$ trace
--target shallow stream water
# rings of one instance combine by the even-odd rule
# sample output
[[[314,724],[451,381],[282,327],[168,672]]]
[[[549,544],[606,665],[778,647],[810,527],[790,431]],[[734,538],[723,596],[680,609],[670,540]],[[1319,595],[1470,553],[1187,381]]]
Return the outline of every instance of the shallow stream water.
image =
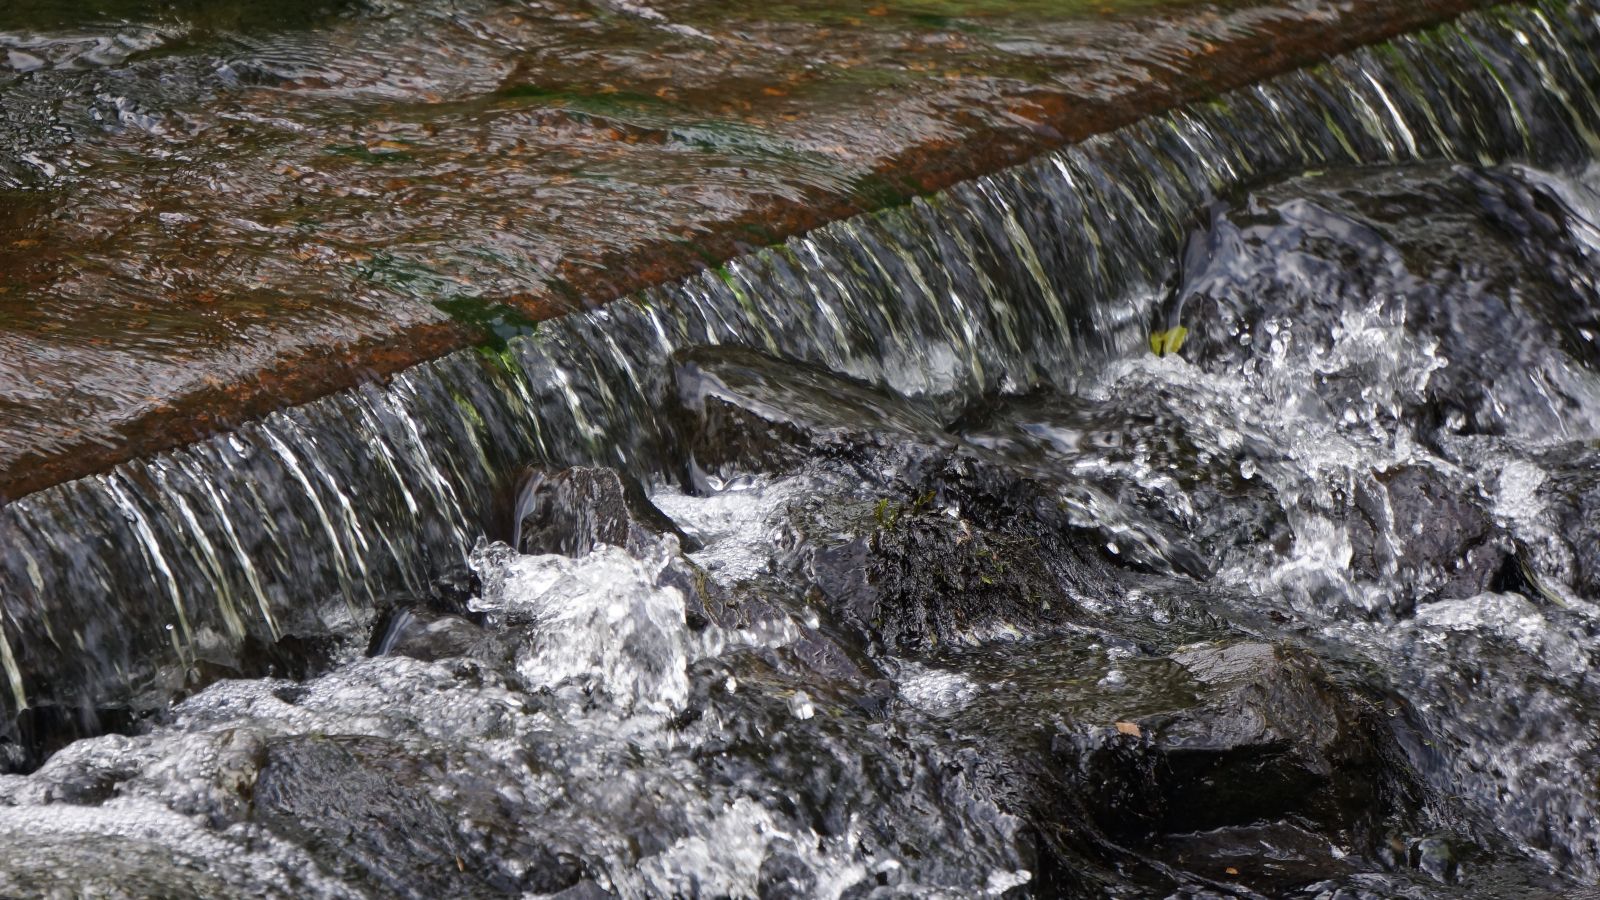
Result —
[[[1600,878],[1600,686],[1594,681],[1600,613],[1600,143],[1595,8],[1553,3],[1510,7],[1159,118],[932,198],[832,226],[676,284],[267,419],[232,434],[38,494],[0,510],[0,672],[10,713],[0,794],[0,896],[289,897],[1584,897]]]

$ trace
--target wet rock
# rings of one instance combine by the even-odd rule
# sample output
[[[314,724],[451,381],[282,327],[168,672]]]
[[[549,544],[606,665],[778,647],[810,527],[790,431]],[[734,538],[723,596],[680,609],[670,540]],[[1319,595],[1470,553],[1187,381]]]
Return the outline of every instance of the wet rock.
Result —
[[[833,462],[880,484],[932,457],[937,458],[952,445],[940,423],[902,399],[860,382],[798,362],[783,360],[745,347],[697,347],[677,355],[678,400],[690,417],[692,469],[724,478],[753,471],[793,474],[817,458]]]
[[[968,441],[950,434],[935,419],[893,393],[811,367],[740,348],[715,347],[692,350],[680,357],[678,376],[681,400],[691,414],[691,486],[701,489],[708,474],[723,480],[754,472],[789,474],[805,471],[825,473],[862,497],[879,497],[893,509],[954,509],[976,526],[1048,546],[1039,558],[1071,569],[1099,552],[1085,553],[1079,545],[1115,545],[1125,564],[1205,578],[1210,568],[1180,532],[1197,523],[1141,529],[1136,523],[1097,521],[1116,501],[1072,471],[1069,461],[1052,466],[1038,465],[1037,451],[981,430],[996,417],[973,409],[958,422],[972,433]],[[1028,428],[1016,425],[1014,438]]]
[[[519,877],[502,870],[480,850],[484,840],[470,841],[462,830],[464,821],[471,832],[488,828],[504,836],[521,832],[487,783],[481,787],[487,796],[463,796],[459,784],[450,784],[441,763],[384,739],[372,737],[326,737],[307,735],[280,739],[269,744],[253,790],[254,821],[306,848],[338,877],[363,883],[386,895],[411,898],[500,896],[525,890],[552,891],[574,886],[580,876],[576,866],[539,847],[519,846],[525,868]],[[438,797],[454,793],[447,808]]]
[[[530,469],[523,476],[516,495],[512,544],[523,554],[549,553],[580,557],[602,546],[617,546],[637,555],[652,552],[659,535],[674,535],[682,553],[700,550],[700,542],[686,533],[653,504],[637,482],[610,468],[575,467],[557,471]],[[682,557],[662,573],[666,583],[683,591],[689,624],[698,630],[712,623],[736,627],[743,620],[726,588],[706,578],[704,572]]]
[[[492,662],[509,660],[511,652],[497,634],[462,616],[436,613],[422,608],[396,608],[381,617],[376,625],[368,651],[368,656],[399,655],[426,661],[463,657],[471,657]]]
[[[1553,540],[1559,545],[1554,553],[1548,551],[1529,555],[1530,570],[1524,576],[1533,580],[1549,579],[1588,599],[1600,598],[1600,448],[1585,444],[1573,444],[1545,455],[1541,484],[1537,485],[1536,500],[1546,508],[1554,534],[1545,540]],[[1538,599],[1537,585],[1529,585],[1525,592]]]
[[[144,718],[125,707],[94,709],[71,709],[52,704],[41,704],[20,711],[12,722],[17,737],[0,739],[0,773],[8,774],[32,771],[62,748],[81,738],[105,734],[126,734],[134,732]]]
[[[602,887],[596,881],[586,879],[570,887],[550,895],[550,900],[612,900],[616,895]]]
[[[1411,866],[1424,872],[1440,882],[1448,884],[1455,881],[1460,862],[1458,850],[1448,837],[1428,837],[1414,841],[1407,849],[1407,860]]]
[[[839,376],[742,348],[700,348],[680,356],[678,375],[682,402],[695,416],[693,445],[696,463],[725,478],[752,471],[822,472],[859,499],[807,503],[792,511],[785,541],[786,566],[817,587],[834,613],[885,652],[923,652],[945,643],[969,644],[997,636],[1016,636],[1060,627],[1072,619],[1075,597],[1111,597],[1121,591],[1092,531],[1077,525],[1056,484],[1026,469],[1012,467],[983,447],[962,444],[929,416],[891,393]]]
[[[471,599],[481,593],[482,585],[478,575],[469,565],[459,563],[449,567],[441,574],[430,581],[425,596],[421,599],[429,608],[443,612],[462,613],[467,610]]]
[[[1358,428],[1402,418],[1453,434],[1560,434],[1569,419],[1582,416],[1588,387],[1579,373],[1600,366],[1600,351],[1581,334],[1593,333],[1600,304],[1589,261],[1568,234],[1583,229],[1584,215],[1567,208],[1554,192],[1513,169],[1410,167],[1311,174],[1254,192],[1239,210],[1217,211],[1206,230],[1201,263],[1190,268],[1157,327],[1183,323],[1190,334],[1181,353],[1208,369],[1241,372],[1288,365],[1316,375],[1314,413]]]
[[[921,884],[966,885],[954,893],[977,896],[989,872],[1031,869],[1031,849],[1016,819],[1001,806],[994,769],[1004,765],[1000,755],[963,743],[930,740],[886,716],[884,697],[875,696],[887,684],[836,670],[832,677],[820,676],[800,654],[787,649],[733,658],[730,669],[710,672],[721,725],[694,754],[710,784],[757,790],[764,806],[797,826],[768,842],[758,873],[757,894],[772,897],[815,897],[838,872],[818,869],[796,843],[845,839],[863,855],[868,875],[843,893],[848,897],[919,896],[927,890],[901,880],[916,877]],[[738,677],[733,693],[722,688],[729,673]],[[804,709],[794,701],[804,692]]]
[[[249,896],[254,885],[229,884],[230,879],[210,869],[206,860],[197,859],[159,840],[154,836],[120,836],[97,834],[45,836],[7,833],[0,854],[0,896],[76,900],[80,898],[168,898],[172,900],[212,900],[216,898]]]
[[[1480,498],[1468,495],[1470,487],[1451,483],[1435,470],[1420,466],[1402,466],[1357,484],[1352,514],[1345,524],[1352,546],[1352,569],[1367,577],[1399,578],[1403,583],[1415,586],[1423,597],[1445,599],[1468,597],[1487,591],[1508,560],[1508,547],[1499,539]]]
[[[1114,727],[1062,732],[1053,743],[1052,755],[1064,780],[1076,791],[1088,816],[1116,844],[1170,863],[1193,867],[1196,852],[1217,860],[1230,853],[1239,857],[1239,881],[1261,891],[1334,876],[1348,867],[1327,842],[1359,851],[1376,846],[1386,818],[1414,805],[1416,788],[1375,718],[1359,700],[1333,684],[1314,662],[1302,653],[1265,644],[1237,643],[1193,648],[1172,655],[1201,685],[1197,702],[1190,708],[1137,717]],[[1271,866],[1261,841],[1286,845]],[[1208,863],[1194,869],[1209,872]]]
[[[815,895],[817,877],[815,872],[796,854],[792,845],[785,847],[780,844],[770,849],[760,866],[758,886],[758,900],[804,900]]]
[[[1186,871],[1217,883],[1237,885],[1249,890],[1272,896],[1313,883],[1352,872],[1355,867],[1346,853],[1323,836],[1307,830],[1291,821],[1280,821],[1262,825],[1251,824],[1163,837],[1160,848],[1161,855]]]
[[[444,894],[486,895],[488,886],[465,874],[458,862],[463,848],[450,816],[424,793],[411,790],[394,779],[394,765],[411,765],[400,748],[375,739],[306,737],[273,743],[254,787],[256,819],[274,831],[297,840],[339,872],[356,876],[399,896],[416,897]]]
[[[876,503],[820,503],[793,509],[786,541],[788,565],[816,586],[832,612],[884,651],[893,654],[926,652],[943,645],[971,645],[992,639],[1028,635],[1061,627],[1082,616],[1073,598],[1085,592],[1110,593],[1115,587],[1091,552],[1069,540],[1047,541],[985,529],[967,518],[910,504],[884,502]]]
[[[1244,467],[1273,454],[1256,440],[1245,438],[1242,447],[1223,448],[1205,439],[1160,387],[1131,380],[1116,385],[1108,397],[1093,400],[1041,389],[1025,396],[988,402],[981,412],[970,410],[961,433],[965,440],[992,452],[1036,478],[1051,482],[1057,493],[1084,510],[1081,520],[1107,519],[1107,511],[1116,510],[1126,519],[1104,530],[1124,554],[1155,568],[1201,574],[1207,569],[1198,551],[1213,559],[1240,548],[1286,545],[1291,538],[1278,496],[1267,480],[1256,476]]]
[[[558,471],[531,469],[524,473],[516,492],[512,546],[526,554],[549,553],[580,557],[603,545],[621,547],[638,552],[658,534],[675,534],[685,549],[694,550],[693,542],[653,505],[638,485],[610,468],[574,467]]]
[[[1273,489],[1262,480],[1241,476],[1238,450],[1205,449],[1190,438],[1178,414],[1161,408],[1164,399],[1134,388],[1106,401],[1088,401],[1044,391],[1010,401],[989,416],[986,426],[962,434],[971,445],[955,456],[945,479],[971,481],[984,489],[959,497],[972,510],[995,507],[1000,521],[1037,521],[1045,527],[1091,533],[1122,565],[1162,574],[1182,574],[1201,580],[1211,577],[1210,558],[1288,542],[1288,529]]]

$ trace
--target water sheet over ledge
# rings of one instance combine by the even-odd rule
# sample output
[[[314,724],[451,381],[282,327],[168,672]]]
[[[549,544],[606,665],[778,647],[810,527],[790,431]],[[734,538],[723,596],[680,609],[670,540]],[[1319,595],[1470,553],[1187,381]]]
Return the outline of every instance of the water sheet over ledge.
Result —
[[[985,395],[1069,383],[1101,361],[1145,345],[1176,270],[1179,249],[1212,198],[1272,176],[1332,166],[1422,160],[1574,162],[1594,157],[1600,132],[1600,8],[1581,0],[1502,7],[1142,122],[905,206],[836,223],[697,276],[594,311],[550,321],[497,346],[459,352],[374,384],[275,414],[224,435],[30,495],[0,510],[0,590],[5,717],[21,763],[34,728],[96,730],[104,716],[160,707],[173,695],[222,675],[294,668],[328,635],[348,632],[391,592],[426,593],[430,579],[460,563],[482,533],[499,536],[509,476],[529,461],[609,463],[644,479],[682,473],[672,451],[668,355],[685,345],[735,343],[772,350],[887,386],[947,413]]]
[[[0,498],[11,498],[180,445],[476,343],[486,329],[506,330],[675,279],[829,222],[1020,163],[1044,151],[1489,4],[1484,0],[1279,0],[935,3],[894,0],[853,12],[821,0],[762,5],[690,0],[648,4],[586,0],[293,0],[269,17],[259,0],[25,0],[0,7],[0,370]]]

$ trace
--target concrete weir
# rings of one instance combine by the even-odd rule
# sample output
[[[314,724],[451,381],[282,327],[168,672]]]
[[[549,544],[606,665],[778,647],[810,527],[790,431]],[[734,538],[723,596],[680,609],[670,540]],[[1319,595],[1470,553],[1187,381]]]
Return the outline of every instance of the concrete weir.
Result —
[[[839,219],[951,186],[1157,114],[1482,8],[1485,0],[1319,0],[1309,3],[1238,0],[1226,3],[987,4],[965,19],[883,4],[859,15],[728,13],[709,3],[681,4],[667,17],[575,5],[547,22],[471,8],[448,24],[396,13],[368,22],[361,11],[276,34],[235,35],[204,22],[100,23],[0,22],[0,46],[18,45],[0,81],[0,283],[0,498],[13,498],[221,432],[274,411],[393,374],[494,335],[661,284]],[[92,50],[105,42],[155,45],[135,55]]]
[[[1065,384],[1099,360],[1143,347],[1187,234],[1209,201],[1259,181],[1316,168],[1416,161],[1573,163],[1593,157],[1600,132],[1600,11],[1592,0],[1493,5],[1456,0],[1314,2],[1008,7],[977,21],[882,5],[859,17],[802,16],[790,8],[731,24],[693,2],[665,14],[632,4],[577,8],[537,22],[485,8],[450,19],[367,18],[360,4],[328,18],[243,34],[238,23],[73,23],[72,39],[32,22],[0,79],[0,135],[17,148],[0,163],[0,493],[0,701],[15,766],[28,766],[47,743],[112,726],[218,677],[304,671],[396,592],[422,593],[497,527],[512,472],[531,461],[614,466],[643,481],[678,475],[667,359],[689,345],[744,343],[889,387],[941,410],[1037,384]]]

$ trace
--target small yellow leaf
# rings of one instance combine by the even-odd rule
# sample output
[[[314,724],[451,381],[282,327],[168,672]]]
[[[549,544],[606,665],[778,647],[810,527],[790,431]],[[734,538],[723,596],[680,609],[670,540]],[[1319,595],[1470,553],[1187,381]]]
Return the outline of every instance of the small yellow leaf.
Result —
[[[1232,866],[1225,868],[1225,873],[1231,876],[1237,876],[1240,874],[1238,869]]]
[[[1187,328],[1180,325],[1164,331],[1159,331],[1152,334],[1150,340],[1152,351],[1158,356],[1164,356],[1177,353],[1185,342],[1188,332]]]

